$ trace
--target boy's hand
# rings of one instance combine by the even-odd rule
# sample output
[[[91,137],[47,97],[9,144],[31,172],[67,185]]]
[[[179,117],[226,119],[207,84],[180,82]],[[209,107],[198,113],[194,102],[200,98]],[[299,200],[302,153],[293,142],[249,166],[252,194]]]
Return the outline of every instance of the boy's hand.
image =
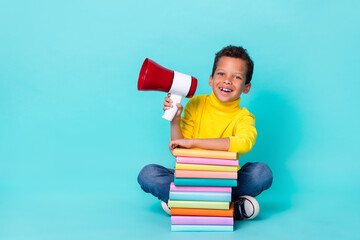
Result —
[[[179,103],[178,103],[175,105],[179,108],[178,109],[172,121],[173,122],[180,122],[182,110],[183,110],[183,106]],[[172,101],[170,98],[171,94],[169,92],[167,97],[165,97],[164,105],[163,109],[164,111],[170,109],[172,106],[173,108]]]
[[[172,153],[175,148],[180,147],[187,148],[191,148],[193,147],[193,143],[194,139],[186,139],[182,138],[182,139],[171,140],[169,144],[169,148],[171,152]]]

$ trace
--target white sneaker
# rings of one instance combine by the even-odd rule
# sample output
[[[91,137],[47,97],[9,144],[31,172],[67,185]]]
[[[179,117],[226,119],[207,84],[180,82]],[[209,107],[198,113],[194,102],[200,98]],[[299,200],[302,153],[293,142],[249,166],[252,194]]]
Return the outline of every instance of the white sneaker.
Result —
[[[170,209],[166,203],[162,201],[161,200],[161,205],[164,211],[169,215],[170,215]]]
[[[249,220],[254,218],[259,214],[260,208],[258,203],[256,199],[250,196],[240,196],[234,203],[234,215],[235,219],[242,220]]]

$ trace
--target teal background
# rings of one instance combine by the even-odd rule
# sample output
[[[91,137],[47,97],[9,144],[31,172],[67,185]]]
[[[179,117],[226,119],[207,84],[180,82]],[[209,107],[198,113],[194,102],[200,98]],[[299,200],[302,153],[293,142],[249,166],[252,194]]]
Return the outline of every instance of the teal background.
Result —
[[[196,238],[201,239],[359,239],[360,210],[359,111],[360,36],[359,1],[180,1],[12,1],[0,0],[0,239],[170,239]],[[215,53],[228,44],[241,45],[247,48],[256,65],[250,93],[242,96],[241,104],[256,116],[258,135],[257,143],[248,155],[241,157],[242,164],[248,161],[263,161],[273,169],[274,178],[273,187],[258,197],[261,208],[259,217],[252,221],[236,222],[234,233],[170,233],[170,218],[163,212],[157,199],[141,191],[136,180],[138,172],[146,164],[155,163],[170,167],[175,163],[168,150],[169,123],[162,119],[162,104],[165,92],[137,92],[137,78],[143,60],[148,57],[168,68],[196,76],[199,81],[196,95],[211,93],[208,83]]]

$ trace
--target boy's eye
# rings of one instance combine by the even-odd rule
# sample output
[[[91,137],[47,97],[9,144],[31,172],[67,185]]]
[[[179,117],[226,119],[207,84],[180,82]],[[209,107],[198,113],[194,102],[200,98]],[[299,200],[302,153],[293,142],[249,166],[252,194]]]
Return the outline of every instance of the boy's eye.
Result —
[[[218,71],[218,75],[223,76],[224,74],[225,73],[219,72]]]
[[[239,76],[235,76],[236,79],[241,80],[241,77]]]

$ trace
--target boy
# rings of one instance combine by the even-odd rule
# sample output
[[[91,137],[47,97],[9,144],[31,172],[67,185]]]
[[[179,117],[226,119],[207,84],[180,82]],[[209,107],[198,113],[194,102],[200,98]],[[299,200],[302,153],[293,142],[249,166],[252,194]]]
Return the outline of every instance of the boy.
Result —
[[[237,152],[242,155],[248,153],[252,148],[255,142],[257,134],[255,127],[255,117],[245,108],[240,108],[239,104],[241,93],[247,94],[251,88],[251,81],[253,70],[253,62],[244,48],[229,45],[216,54],[212,72],[209,79],[209,84],[212,88],[211,96],[202,95],[191,98],[185,108],[184,115],[181,119],[182,104],[177,104],[178,110],[174,118],[171,122],[171,139],[169,146],[171,153],[175,147],[189,148],[197,148]],[[260,208],[254,197],[271,186],[273,177],[270,168],[264,163],[257,162],[255,163],[247,163],[238,171],[237,186],[232,188],[232,199],[235,203],[234,215],[235,219],[251,219],[257,216]],[[174,170],[163,167],[159,165],[151,164],[144,167],[139,174],[138,181],[144,191],[151,193],[162,201],[161,205],[166,212],[170,212],[166,204],[169,198],[170,183],[174,181]],[[163,109],[165,110],[172,107],[171,99],[166,96]]]

